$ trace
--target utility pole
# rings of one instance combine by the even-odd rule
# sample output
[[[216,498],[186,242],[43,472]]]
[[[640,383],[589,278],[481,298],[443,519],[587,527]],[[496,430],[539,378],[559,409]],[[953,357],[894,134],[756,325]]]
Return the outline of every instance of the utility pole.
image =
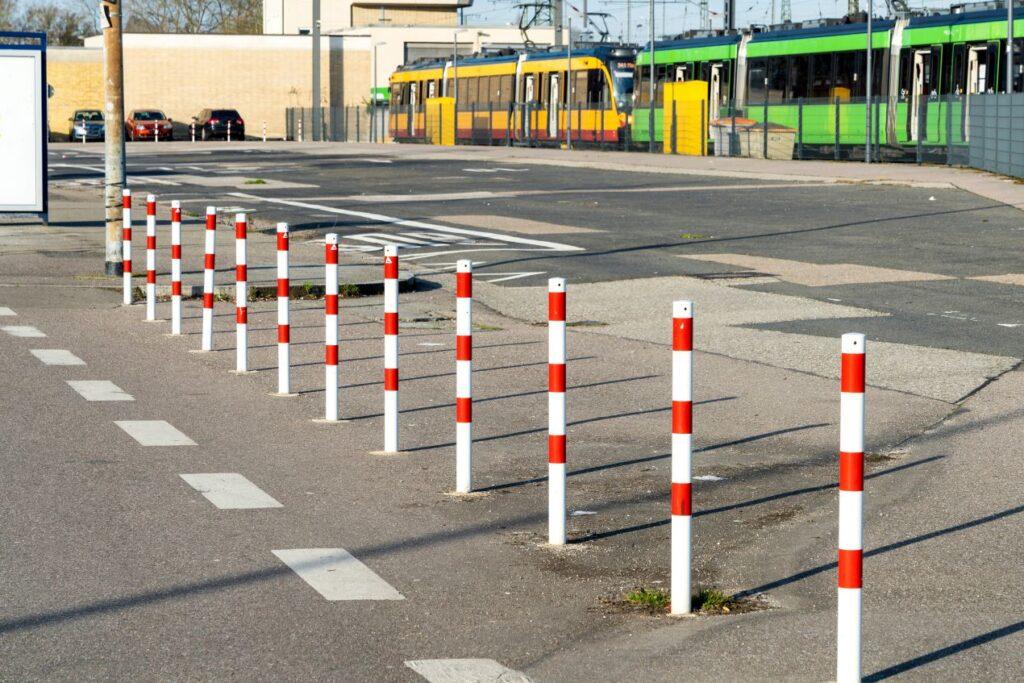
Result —
[[[632,25],[631,10],[632,0],[626,0],[626,41],[627,45],[632,45]]]
[[[736,0],[725,0],[725,7],[724,28],[728,31],[736,30]]]
[[[654,0],[649,0],[649,46],[650,64],[649,97],[648,132],[649,140],[649,153],[655,152],[655,81],[656,77],[655,58],[655,4]]]
[[[321,105],[320,40],[321,7],[320,0],[312,0],[312,91],[312,121],[313,131],[312,140],[317,141],[321,140],[323,130]]]
[[[105,189],[104,194],[105,216],[105,273],[109,276],[118,276],[123,274],[121,235],[121,213],[122,191],[126,184],[125,160],[123,78],[122,27],[122,5],[120,0],[101,0],[100,7],[103,24],[104,64],[105,136]]]
[[[554,45],[558,47],[563,46],[563,0],[551,0],[551,18],[552,24],[555,30],[554,41]]]

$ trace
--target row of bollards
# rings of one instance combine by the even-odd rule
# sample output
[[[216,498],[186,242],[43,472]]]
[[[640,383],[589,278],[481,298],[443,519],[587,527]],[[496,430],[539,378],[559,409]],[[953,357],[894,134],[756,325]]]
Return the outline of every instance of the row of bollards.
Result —
[[[841,345],[837,645],[837,680],[842,683],[860,680],[865,381],[865,337],[861,334],[844,334]],[[692,493],[691,470],[693,427],[693,367],[694,305],[690,300],[677,300],[672,304],[671,473],[670,504],[671,520],[670,578],[671,614],[691,613],[692,537]],[[548,543],[554,546],[566,544],[566,279],[553,277],[548,283]],[[455,492],[464,494],[472,492],[472,263],[461,259],[456,266],[456,389]],[[383,246],[383,318],[384,416],[383,453],[399,452],[399,365],[398,250],[396,245]],[[339,422],[339,328],[338,235],[325,236],[325,404],[324,421]],[[287,223],[277,223],[277,283],[278,395],[293,396],[290,379],[289,268],[289,231]],[[236,372],[248,371],[247,216],[239,212],[235,218]],[[216,208],[206,207],[202,334],[202,350],[211,351],[215,252]],[[181,334],[181,204],[171,203],[172,334]],[[146,320],[155,320],[156,254],[156,196],[147,195]],[[131,192],[123,191],[124,304],[132,304],[131,239]]]

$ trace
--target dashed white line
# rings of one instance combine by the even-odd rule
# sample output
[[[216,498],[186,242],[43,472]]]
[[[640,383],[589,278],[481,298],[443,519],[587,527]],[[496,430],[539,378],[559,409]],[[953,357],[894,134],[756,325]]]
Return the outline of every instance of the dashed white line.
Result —
[[[195,446],[195,442],[164,420],[133,420],[131,421],[114,421],[118,426],[143,446]]]
[[[1,329],[8,334],[15,337],[30,338],[41,338],[46,337],[46,334],[32,326],[2,326]]]
[[[435,659],[406,661],[405,665],[431,683],[530,683],[530,679],[520,672],[510,669],[491,659]]]
[[[12,308],[0,306],[0,317],[9,316],[16,316],[16,313]]]
[[[85,400],[98,402],[115,401],[134,401],[134,397],[125,392],[110,381],[102,380],[67,380],[68,385],[82,396]]]
[[[46,365],[63,366],[82,366],[86,365],[85,361],[79,358],[69,351],[61,349],[34,349],[29,352]]]
[[[283,507],[280,503],[241,474],[237,473],[198,473],[194,474],[180,474],[181,478],[200,493],[219,509],[254,509]]]
[[[341,548],[313,548],[309,549],[294,549],[272,550],[275,555],[316,591],[329,601],[368,600],[403,600],[404,596],[365,565],[345,550]]]

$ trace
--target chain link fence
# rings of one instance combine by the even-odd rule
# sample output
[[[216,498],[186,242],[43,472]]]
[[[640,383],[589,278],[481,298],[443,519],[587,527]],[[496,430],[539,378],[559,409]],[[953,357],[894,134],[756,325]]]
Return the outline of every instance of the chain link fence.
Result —
[[[388,110],[387,106],[348,106],[346,107],[325,107],[321,108],[322,118],[322,126],[319,136],[315,133],[313,107],[302,108],[298,107],[286,109],[286,139],[293,141],[310,141],[319,140],[333,142],[391,142]]]

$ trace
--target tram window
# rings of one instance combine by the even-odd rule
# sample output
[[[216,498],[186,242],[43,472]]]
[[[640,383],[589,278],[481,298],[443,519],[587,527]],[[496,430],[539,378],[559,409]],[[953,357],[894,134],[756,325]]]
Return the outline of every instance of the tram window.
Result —
[[[608,109],[610,100],[608,84],[604,76],[603,72],[597,69],[588,71],[587,90],[587,99],[589,108],[593,108]]]
[[[639,77],[636,83],[634,91],[636,98],[636,106],[641,107],[645,107],[649,105],[649,90],[650,66],[640,66],[638,69]]]
[[[833,72],[833,54],[816,54],[811,56],[810,79],[809,97],[813,98],[831,98],[832,94]]]
[[[1024,39],[1020,38],[1015,38],[1013,44],[1013,70],[1014,92],[1021,92],[1024,88]]]
[[[808,87],[808,72],[810,59],[808,55],[795,55],[790,57],[789,62],[789,76],[786,97],[790,99],[807,97]]]
[[[865,64],[864,53],[859,51],[847,51],[836,53],[836,65],[834,89],[834,95],[842,98],[842,89],[846,89],[850,97],[864,97]]]
[[[785,95],[787,78],[787,57],[772,57],[767,60],[768,96],[769,102],[776,103],[781,103]]]
[[[765,85],[766,71],[767,65],[765,59],[754,59],[749,62],[748,70],[749,76],[748,103],[755,106],[764,103],[766,94]]]

